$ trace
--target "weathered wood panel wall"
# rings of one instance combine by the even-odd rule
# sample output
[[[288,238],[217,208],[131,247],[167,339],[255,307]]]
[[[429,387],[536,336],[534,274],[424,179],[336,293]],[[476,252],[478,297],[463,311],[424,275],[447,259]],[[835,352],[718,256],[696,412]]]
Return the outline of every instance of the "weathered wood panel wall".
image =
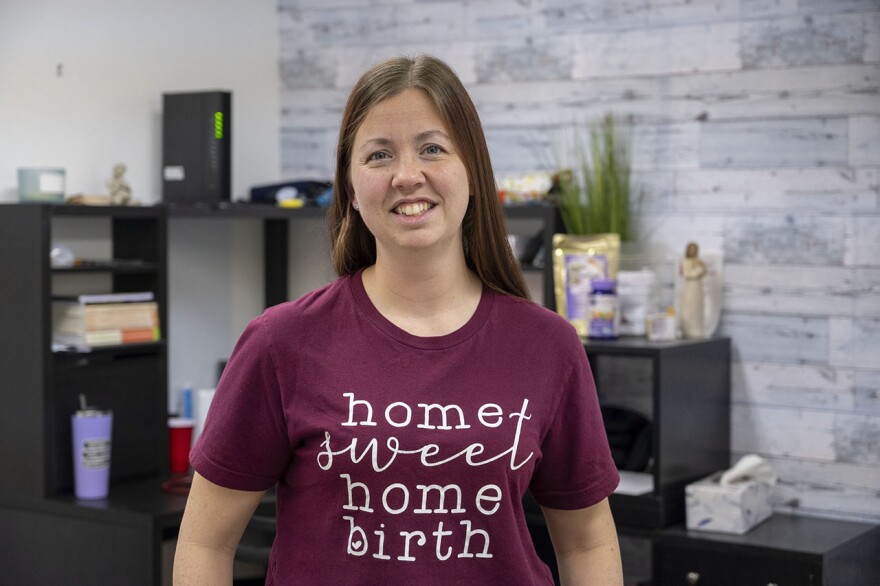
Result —
[[[482,116],[498,174],[553,167],[565,156],[560,130],[611,112],[634,120],[634,167],[647,195],[642,214],[644,240],[677,256],[690,238],[724,254],[725,309],[720,331],[734,340],[732,458],[754,451],[769,458],[782,477],[776,496],[779,510],[880,522],[880,170],[880,0],[281,0],[279,9],[282,91],[282,164],[285,177],[331,177],[338,119],[348,90],[362,70],[377,59],[396,54],[433,53],[450,62],[468,86]]]

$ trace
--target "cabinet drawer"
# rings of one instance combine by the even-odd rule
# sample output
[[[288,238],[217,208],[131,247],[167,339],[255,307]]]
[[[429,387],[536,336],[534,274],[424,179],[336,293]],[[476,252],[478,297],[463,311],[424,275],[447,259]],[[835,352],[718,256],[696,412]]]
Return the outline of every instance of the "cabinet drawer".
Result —
[[[682,548],[655,544],[654,555],[654,563],[655,581],[658,585],[667,586],[739,586],[732,571],[733,566],[729,556],[723,553],[707,551],[702,551],[692,548]]]
[[[736,567],[737,584],[743,586],[817,586],[821,583],[819,569],[809,562],[797,560],[774,559],[773,554],[763,555],[740,555],[735,556],[733,560]]]
[[[733,549],[723,550],[706,550],[694,547],[663,544],[656,547],[655,554],[655,569],[659,584],[663,586],[772,586],[821,586],[819,562],[770,551],[759,553]]]

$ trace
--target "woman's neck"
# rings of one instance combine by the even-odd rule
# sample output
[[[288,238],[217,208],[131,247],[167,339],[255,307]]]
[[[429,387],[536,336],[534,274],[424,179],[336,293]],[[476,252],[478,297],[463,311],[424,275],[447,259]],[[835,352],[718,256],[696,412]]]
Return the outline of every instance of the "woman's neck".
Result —
[[[459,262],[432,261],[423,258],[416,262],[384,262],[380,255],[376,264],[366,269],[362,276],[365,290],[376,309],[387,319],[405,331],[417,336],[439,336],[454,332],[466,323],[477,309],[482,293],[482,284],[478,277],[468,269],[462,256]]]

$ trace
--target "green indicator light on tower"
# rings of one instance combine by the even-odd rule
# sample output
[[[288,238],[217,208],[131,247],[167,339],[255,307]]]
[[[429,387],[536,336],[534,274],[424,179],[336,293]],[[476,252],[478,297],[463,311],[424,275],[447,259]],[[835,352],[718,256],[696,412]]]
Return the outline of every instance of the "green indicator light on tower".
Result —
[[[214,113],[214,131],[216,139],[222,139],[224,136],[224,128],[223,113],[218,111]]]

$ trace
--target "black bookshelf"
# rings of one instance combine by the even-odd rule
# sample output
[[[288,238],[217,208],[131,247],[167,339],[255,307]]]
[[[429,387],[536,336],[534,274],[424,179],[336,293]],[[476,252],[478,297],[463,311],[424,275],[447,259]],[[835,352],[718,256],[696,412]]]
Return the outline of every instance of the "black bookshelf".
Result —
[[[167,467],[167,348],[164,342],[157,343],[101,347],[89,352],[52,351],[51,332],[53,283],[70,275],[109,274],[110,292],[151,291],[160,308],[160,330],[167,333],[166,213],[159,207],[74,206],[42,204],[0,205],[0,266],[8,277],[0,292],[0,320],[4,325],[4,335],[0,336],[0,369],[6,377],[4,392],[0,395],[0,460],[16,473],[0,475],[0,494],[17,493],[46,496],[64,495],[72,491],[70,416],[79,406],[78,394],[84,393],[91,404],[114,410],[111,484],[139,477],[164,474]],[[89,267],[51,268],[50,257],[54,225],[59,217],[75,223],[79,218],[92,218],[108,224],[110,258],[98,259]]]

